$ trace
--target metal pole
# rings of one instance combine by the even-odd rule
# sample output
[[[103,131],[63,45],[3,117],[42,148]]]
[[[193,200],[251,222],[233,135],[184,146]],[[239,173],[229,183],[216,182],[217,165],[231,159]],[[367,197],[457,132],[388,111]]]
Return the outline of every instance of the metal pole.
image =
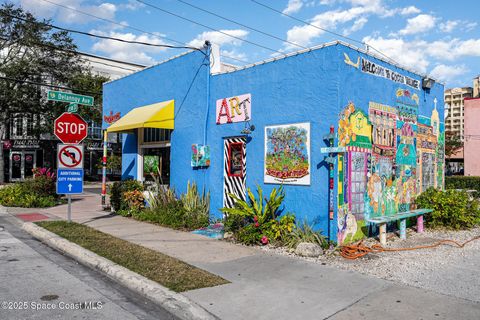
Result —
[[[68,203],[68,207],[67,216],[68,222],[71,222],[71,195],[69,194],[67,195]]]
[[[107,207],[106,206],[106,174],[107,154],[107,140],[108,134],[106,130],[104,130],[103,148],[102,167],[102,180],[101,203],[103,208]]]

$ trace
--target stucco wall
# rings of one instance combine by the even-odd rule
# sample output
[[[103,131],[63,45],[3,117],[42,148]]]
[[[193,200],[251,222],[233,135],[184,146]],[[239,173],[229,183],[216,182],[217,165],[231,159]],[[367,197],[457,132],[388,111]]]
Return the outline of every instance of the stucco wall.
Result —
[[[251,93],[251,123],[257,128],[247,137],[246,158],[246,185],[252,189],[260,185],[268,196],[272,188],[280,185],[264,184],[265,126],[309,122],[311,129],[310,160],[311,172],[310,185],[285,185],[286,197],[283,211],[295,213],[299,221],[306,219],[317,228],[327,232],[330,223],[332,238],[337,238],[337,210],[333,221],[328,219],[328,169],[323,161],[325,156],[319,149],[326,146],[323,139],[332,124],[338,130],[340,117],[344,114],[345,108],[351,105],[368,116],[370,101],[395,108],[401,91],[402,98],[410,101],[415,93],[418,122],[429,125],[436,97],[436,110],[443,123],[443,85],[437,83],[429,90],[416,89],[375,75],[362,72],[360,57],[364,57],[402,75],[421,81],[421,77],[370,57],[343,45],[338,44],[230,73],[210,76],[210,94],[207,124],[205,129],[205,104],[207,97],[207,67],[200,67],[199,75],[195,75],[204,58],[202,53],[194,52],[108,84],[104,86],[104,113],[121,111],[123,115],[135,107],[157,102],[174,99],[176,112],[175,127],[171,141],[171,185],[180,193],[186,189],[187,181],[196,181],[200,188],[205,184],[211,195],[211,214],[213,218],[221,218],[220,209],[223,203],[224,138],[241,135],[245,122],[216,125],[215,103],[217,99]],[[205,143],[210,146],[211,163],[209,168],[196,170],[191,167],[191,144],[203,144],[205,130],[207,134]],[[123,165],[124,177],[136,177],[136,137],[132,135],[132,140],[125,139]],[[335,184],[333,204],[336,211],[340,197],[337,191],[342,183],[336,165],[334,178]],[[181,107],[182,101],[190,86],[190,91]],[[439,124],[439,132],[443,132],[443,124]],[[438,182],[443,183],[443,172]]]
[[[464,134],[465,138],[464,145],[464,175],[469,176],[480,176],[480,128],[479,124],[480,116],[480,99],[465,99],[464,106]]]

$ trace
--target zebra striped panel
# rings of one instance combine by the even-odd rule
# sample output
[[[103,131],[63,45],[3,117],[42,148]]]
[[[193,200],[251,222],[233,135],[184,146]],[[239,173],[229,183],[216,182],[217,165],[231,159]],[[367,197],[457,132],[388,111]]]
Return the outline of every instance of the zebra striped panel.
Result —
[[[243,200],[246,200],[246,139],[243,137],[237,137],[235,138],[228,138],[224,140],[224,179],[223,206],[229,208],[233,208],[235,201],[228,194],[234,194]],[[242,143],[242,176],[229,176],[228,172],[229,164],[229,145],[235,143]]]

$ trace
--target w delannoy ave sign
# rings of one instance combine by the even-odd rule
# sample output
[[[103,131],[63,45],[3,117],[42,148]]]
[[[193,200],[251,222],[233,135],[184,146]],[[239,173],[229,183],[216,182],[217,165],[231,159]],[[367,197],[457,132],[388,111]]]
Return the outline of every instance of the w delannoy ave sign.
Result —
[[[93,106],[94,102],[94,98],[90,96],[87,96],[69,93],[57,91],[48,91],[47,99],[53,101],[81,104],[84,105]]]
[[[79,143],[87,137],[88,126],[81,116],[77,115],[77,114],[65,112],[56,119],[54,123],[54,133],[57,138],[61,141],[66,144],[75,144]]]

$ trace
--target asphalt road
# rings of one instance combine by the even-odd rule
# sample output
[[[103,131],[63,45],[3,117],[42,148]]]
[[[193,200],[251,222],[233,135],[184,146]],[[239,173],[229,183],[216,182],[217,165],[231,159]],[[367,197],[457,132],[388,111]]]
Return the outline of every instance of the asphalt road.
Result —
[[[21,229],[10,216],[0,213],[0,319],[116,319],[128,320],[133,319],[177,319],[165,310],[139,295],[118,284],[96,271],[86,267],[48,247],[32,237]]]

